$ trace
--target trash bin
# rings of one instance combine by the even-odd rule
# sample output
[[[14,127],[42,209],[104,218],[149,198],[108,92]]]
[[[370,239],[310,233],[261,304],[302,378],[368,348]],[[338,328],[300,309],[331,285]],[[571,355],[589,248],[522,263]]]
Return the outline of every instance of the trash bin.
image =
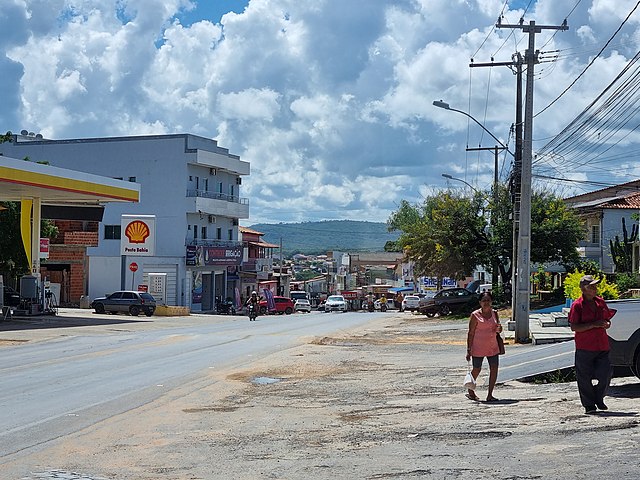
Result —
[[[91,308],[90,303],[91,305],[91,302],[88,296],[83,295],[80,299],[80,308],[87,309]]]

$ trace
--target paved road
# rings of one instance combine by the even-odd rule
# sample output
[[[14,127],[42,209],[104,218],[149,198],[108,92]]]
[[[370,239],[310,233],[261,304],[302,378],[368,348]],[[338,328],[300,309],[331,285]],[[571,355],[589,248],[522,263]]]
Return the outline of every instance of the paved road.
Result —
[[[211,317],[195,325],[188,321],[182,327],[179,320],[165,327],[131,331],[121,325],[99,333],[78,335],[70,332],[69,336],[58,336],[48,341],[1,347],[0,352],[0,375],[3,381],[0,396],[0,466],[3,458],[40,446],[51,440],[79,430],[101,420],[137,407],[153,400],[177,386],[186,384],[201,375],[204,370],[249,364],[255,359],[304,343],[306,339],[360,326],[379,318],[379,313],[328,314],[316,313],[301,315],[259,317],[259,321],[249,323],[246,317]],[[87,311],[91,321],[97,318]],[[114,319],[124,319],[129,317],[110,317]]]

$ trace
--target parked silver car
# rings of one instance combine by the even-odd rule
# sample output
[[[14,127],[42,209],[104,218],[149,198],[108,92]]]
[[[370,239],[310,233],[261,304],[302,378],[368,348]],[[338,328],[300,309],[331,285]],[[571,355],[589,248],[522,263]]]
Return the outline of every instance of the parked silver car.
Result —
[[[407,310],[411,311],[412,312],[418,310],[420,302],[420,298],[416,295],[409,295],[405,296],[402,302],[402,309],[406,311]]]
[[[611,321],[611,326],[607,331],[609,338],[611,363],[615,370],[615,376],[625,376],[625,369],[628,375],[629,370],[635,375],[640,378],[640,300],[636,299],[628,299],[630,300],[608,301],[608,307],[617,310],[617,312]]]
[[[156,308],[156,302],[153,296],[146,292],[128,291],[118,291],[106,296],[94,299],[90,306],[98,313],[127,313],[133,316],[137,316],[142,312],[147,316],[152,316]]]
[[[310,313],[311,311],[311,305],[309,301],[309,300],[300,298],[302,299],[299,299],[295,300],[294,307],[294,311],[299,312],[303,312]]]

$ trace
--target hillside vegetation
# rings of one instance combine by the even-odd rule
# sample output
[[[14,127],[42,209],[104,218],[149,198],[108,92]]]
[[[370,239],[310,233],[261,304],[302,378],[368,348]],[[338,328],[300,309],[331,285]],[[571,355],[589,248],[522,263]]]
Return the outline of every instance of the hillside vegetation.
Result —
[[[282,239],[283,254],[288,255],[296,253],[313,254],[323,254],[328,251],[369,252],[383,252],[386,241],[397,241],[399,234],[395,232],[388,232],[386,224],[381,222],[373,222],[342,220],[328,220],[330,221],[291,223],[265,224],[254,224],[248,228],[264,233],[264,241],[279,245]]]

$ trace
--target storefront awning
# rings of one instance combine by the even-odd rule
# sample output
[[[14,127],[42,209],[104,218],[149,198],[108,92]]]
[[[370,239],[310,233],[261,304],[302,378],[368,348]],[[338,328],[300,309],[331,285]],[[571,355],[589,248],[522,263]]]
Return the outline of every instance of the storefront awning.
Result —
[[[412,287],[396,287],[388,289],[389,292],[396,293],[401,292],[414,291],[414,288]]]

